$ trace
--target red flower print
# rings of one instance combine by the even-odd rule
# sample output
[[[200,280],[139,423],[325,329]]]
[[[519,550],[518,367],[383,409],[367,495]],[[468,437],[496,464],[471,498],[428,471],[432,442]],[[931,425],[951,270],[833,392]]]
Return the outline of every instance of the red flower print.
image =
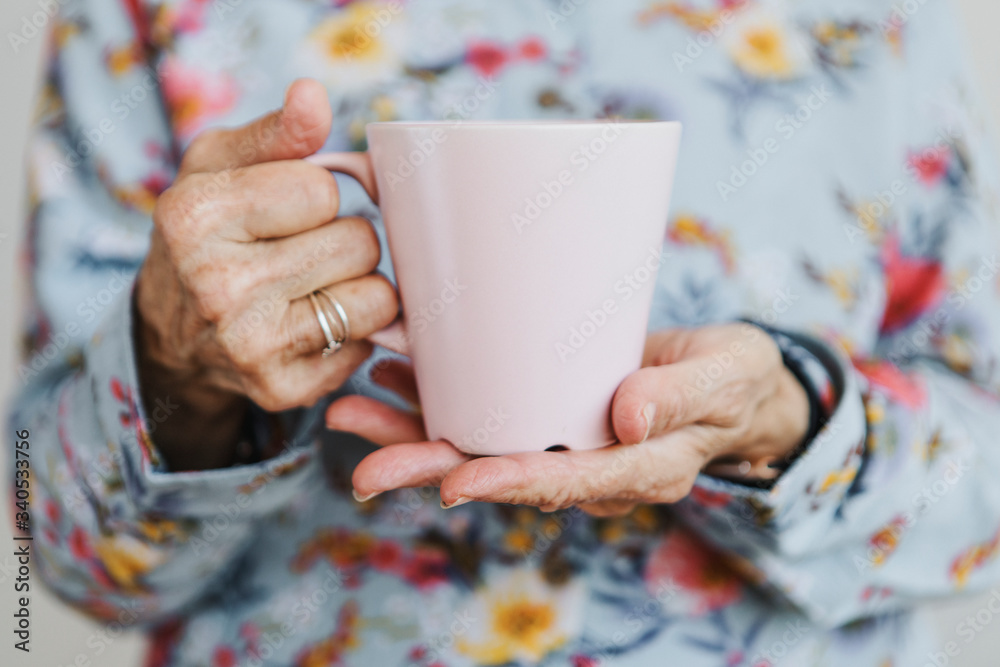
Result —
[[[665,537],[651,554],[646,567],[645,578],[647,589],[651,594],[658,595],[666,582],[671,582],[694,597],[696,601],[695,613],[702,614],[728,606],[741,597],[743,585],[722,556],[685,531],[675,530]]]
[[[691,492],[691,497],[699,504],[712,508],[722,508],[728,505],[731,499],[731,495],[721,492],[715,492],[704,489],[700,487],[694,487]]]
[[[191,137],[203,127],[207,121],[231,109],[239,98],[239,89],[233,77],[224,72],[205,71],[193,65],[188,64],[175,57],[167,57],[160,68],[163,93],[171,113],[171,119],[178,134],[185,138]]]
[[[911,153],[908,157],[907,163],[914,171],[918,180],[927,187],[932,187],[939,183],[947,172],[951,159],[951,150],[947,147],[930,148],[918,153]]]
[[[382,540],[373,547],[369,555],[369,562],[374,569],[381,571],[391,571],[398,567],[401,562],[402,556],[402,548],[396,543],[389,540]]]
[[[260,634],[260,630],[254,623],[248,622],[244,622],[240,628],[239,635],[246,642],[246,651],[253,653],[257,653]]]
[[[79,527],[74,527],[69,536],[68,542],[71,554],[78,560],[90,560],[95,556],[90,543],[88,535]]]
[[[53,523],[58,523],[60,516],[59,506],[51,500],[46,500],[44,504],[44,512],[49,521]]]
[[[163,667],[168,664],[172,649],[183,632],[184,625],[177,620],[167,622],[152,633],[151,641],[145,658],[144,667]]]
[[[427,589],[447,581],[447,575],[446,571],[448,559],[444,553],[427,550],[420,550],[415,553],[403,564],[400,576],[406,581],[418,589]]]
[[[126,391],[123,385],[119,379],[113,376],[110,381],[110,387],[113,397],[119,402],[126,402]]]
[[[927,401],[926,389],[918,376],[906,374],[895,365],[887,361],[853,360],[853,366],[868,379],[871,384],[882,390],[893,400],[912,409],[920,409]]]
[[[237,657],[235,651],[229,647],[217,647],[213,654],[212,661],[212,667],[235,667],[237,664]]]
[[[492,42],[483,41],[469,45],[466,55],[466,62],[481,75],[485,77],[492,77],[498,74],[508,62],[509,58],[508,54],[504,47]]]
[[[937,304],[945,293],[946,283],[941,263],[937,259],[921,257],[907,257],[902,255],[898,236],[894,233],[888,235],[881,249],[881,260],[886,278],[887,300],[881,328],[882,333],[890,333],[905,327]]]
[[[572,667],[597,667],[598,663],[595,659],[581,655],[574,655],[571,659],[571,663]]]
[[[119,588],[111,579],[103,567],[95,562],[89,568],[90,573],[94,580],[102,589],[111,591]]]
[[[520,59],[532,62],[543,60],[548,52],[545,44],[540,38],[532,36],[525,39],[520,42],[517,47],[517,54]]]

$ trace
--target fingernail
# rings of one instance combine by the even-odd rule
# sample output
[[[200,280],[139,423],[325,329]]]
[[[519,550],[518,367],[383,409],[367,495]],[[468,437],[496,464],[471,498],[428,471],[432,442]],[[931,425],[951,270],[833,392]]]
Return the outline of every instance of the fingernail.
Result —
[[[471,498],[461,497],[461,496],[454,502],[448,505],[442,498],[440,505],[442,509],[450,509],[467,503],[471,501]]]
[[[355,500],[359,503],[364,503],[370,500],[379,495],[382,492],[375,492],[370,494],[366,496],[361,496],[356,490],[352,489],[352,494]]]
[[[644,437],[642,439],[643,442],[649,438],[652,426],[654,422],[656,407],[654,403],[648,403],[643,409],[642,413],[646,422],[646,428]]]

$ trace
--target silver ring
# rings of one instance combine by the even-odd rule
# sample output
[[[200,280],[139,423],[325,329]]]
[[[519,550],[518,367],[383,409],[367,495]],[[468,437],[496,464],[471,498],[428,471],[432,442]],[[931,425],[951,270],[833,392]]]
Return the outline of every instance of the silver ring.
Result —
[[[333,307],[340,322],[342,335],[341,342],[345,342],[350,339],[351,335],[349,320],[345,310],[337,299],[326,289],[324,288],[317,291],[324,296],[330,303]]]
[[[328,345],[323,351],[323,357],[327,358],[341,349],[343,341],[335,338],[325,311],[321,306],[315,292],[309,294],[309,299],[318,320],[323,333],[327,340]]]

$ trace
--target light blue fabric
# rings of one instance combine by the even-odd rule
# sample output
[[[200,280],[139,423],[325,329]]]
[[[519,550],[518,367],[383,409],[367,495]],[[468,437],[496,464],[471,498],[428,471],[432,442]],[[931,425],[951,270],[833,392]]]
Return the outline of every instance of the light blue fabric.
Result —
[[[33,298],[11,427],[30,430],[33,462],[32,529],[43,577],[61,595],[90,614],[155,629],[154,665],[189,666],[273,665],[458,666],[478,664],[882,667],[933,664],[935,647],[911,613],[922,601],[996,585],[1000,536],[997,259],[997,171],[962,59],[949,2],[836,0],[672,3],[635,0],[334,2],[314,0],[176,0],[143,4],[133,17],[115,0],[68,0],[58,23],[29,158],[33,200],[28,255]],[[770,492],[702,476],[691,497],[674,507],[644,507],[626,519],[598,520],[573,510],[549,516],[526,508],[474,505],[441,511],[435,490],[401,490],[361,506],[350,497],[350,471],[368,445],[321,429],[321,406],[287,416],[286,450],[267,462],[208,472],[171,472],[158,460],[155,429],[172,408],[142,404],[138,396],[129,285],[147,251],[151,204],[173,177],[178,154],[202,128],[243,123],[279,105],[287,84],[311,75],[328,85],[336,117],[328,149],[363,148],[363,124],[375,119],[653,117],[682,120],[685,133],[651,328],[704,324],[746,317],[762,320],[827,350],[835,411],[824,430]],[[343,179],[343,214],[378,215],[355,182]],[[348,59],[334,36],[374,34]],[[344,391],[375,392],[364,367]],[[940,639],[966,645],[966,634]]]

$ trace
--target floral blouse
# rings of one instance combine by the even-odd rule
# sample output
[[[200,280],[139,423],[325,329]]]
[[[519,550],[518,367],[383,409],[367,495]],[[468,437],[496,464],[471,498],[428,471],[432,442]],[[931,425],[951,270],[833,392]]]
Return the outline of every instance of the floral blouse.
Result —
[[[478,665],[761,667],[780,665],[899,667],[930,664],[946,644],[959,651],[976,636],[972,626],[935,639],[922,621],[921,602],[994,585],[1000,577],[1000,329],[997,164],[982,128],[949,2],[873,0],[66,0],[52,26],[48,73],[40,96],[29,156],[31,216],[22,262],[32,287],[10,428],[31,432],[30,524],[37,565],[47,583],[69,603],[100,619],[150,632],[148,666],[455,667]],[[243,123],[279,106],[288,83],[311,76],[327,85],[336,118],[326,149],[364,149],[364,125],[372,120],[619,117],[680,119],[685,133],[651,327],[692,326],[750,317],[789,333],[823,360],[832,383],[823,391],[833,416],[773,488],[760,489],[702,475],[689,498],[673,506],[641,506],[625,518],[597,519],[573,509],[546,515],[532,508],[478,504],[442,511],[435,489],[400,490],[360,505],[351,497],[350,472],[369,444],[322,428],[323,405],[283,415],[278,451],[264,461],[203,472],[170,471],[156,452],[156,430],[177,406],[140,402],[132,337],[131,284],[147,250],[154,201],[171,182],[183,148],[204,128]],[[344,178],[342,213],[379,217],[358,184]],[[365,366],[342,391],[378,395]]]

